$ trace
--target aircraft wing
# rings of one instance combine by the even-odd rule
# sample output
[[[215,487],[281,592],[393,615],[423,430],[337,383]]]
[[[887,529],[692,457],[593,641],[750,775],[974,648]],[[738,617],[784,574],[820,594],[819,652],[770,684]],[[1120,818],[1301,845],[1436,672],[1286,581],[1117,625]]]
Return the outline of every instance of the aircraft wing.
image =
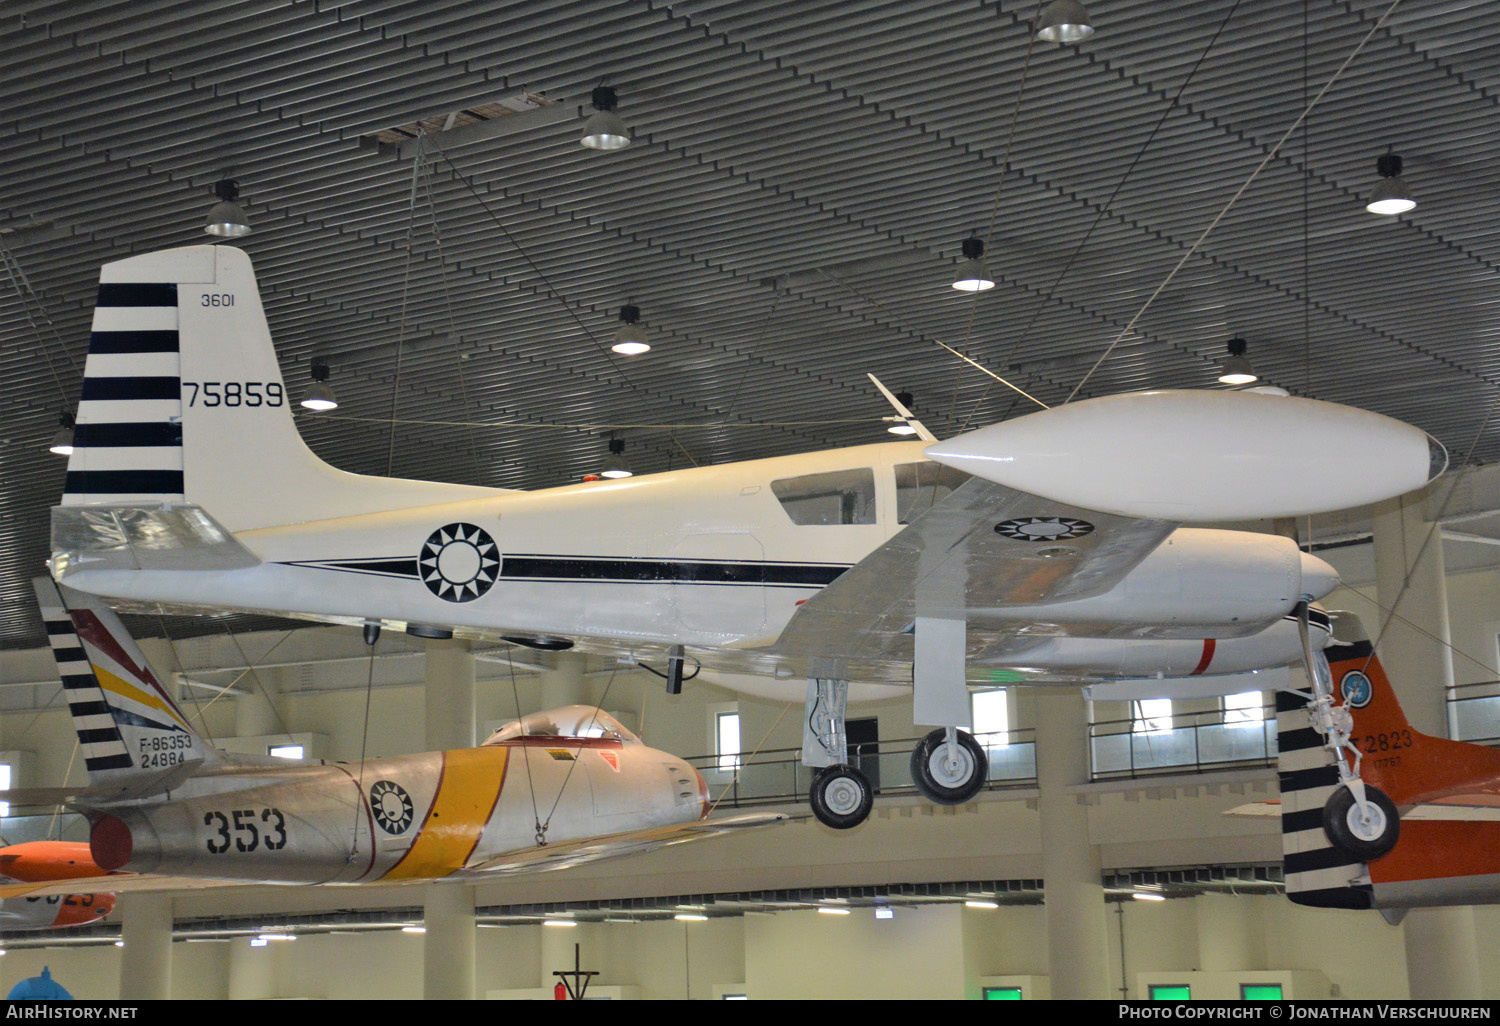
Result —
[[[253,882],[206,878],[163,876],[144,874],[119,873],[95,877],[84,877],[37,883],[18,883],[0,884],[0,900],[12,898],[93,893],[144,893],[168,891],[200,890],[229,887],[256,886]]]
[[[261,560],[237,540],[235,536],[197,505],[159,503],[115,506],[59,506],[52,509],[53,574],[59,578],[69,569],[193,570],[231,570],[258,566]]]
[[[1420,804],[1401,812],[1402,821],[1433,821],[1500,822],[1500,800],[1492,795],[1466,795],[1450,797]],[[1225,811],[1223,815],[1246,817],[1275,817],[1279,819],[1281,812],[1279,800],[1268,800],[1239,806]]]
[[[595,861],[651,851],[661,847],[699,840],[727,833],[786,822],[796,817],[783,813],[751,813],[716,819],[700,820],[690,823],[650,828],[517,850],[470,865],[449,879],[458,879],[477,876],[506,875],[571,867]]]
[[[1116,516],[1069,506],[973,477],[916,518],[913,522],[801,606],[777,642],[778,651],[813,658],[911,660],[913,622],[918,616],[969,621],[974,611],[1085,598],[1108,591],[1179,526],[1176,522]]]

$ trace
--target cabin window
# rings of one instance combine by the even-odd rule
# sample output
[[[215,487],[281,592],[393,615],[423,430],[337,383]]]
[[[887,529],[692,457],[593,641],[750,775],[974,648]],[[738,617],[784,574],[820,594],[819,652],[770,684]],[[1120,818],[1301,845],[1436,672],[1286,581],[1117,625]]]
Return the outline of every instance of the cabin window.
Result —
[[[771,489],[794,524],[801,525],[847,525],[876,523],[874,472],[868,468],[805,475],[772,481]]]
[[[969,479],[971,475],[933,461],[896,464],[895,469],[897,496],[898,522],[902,524],[910,523]]]

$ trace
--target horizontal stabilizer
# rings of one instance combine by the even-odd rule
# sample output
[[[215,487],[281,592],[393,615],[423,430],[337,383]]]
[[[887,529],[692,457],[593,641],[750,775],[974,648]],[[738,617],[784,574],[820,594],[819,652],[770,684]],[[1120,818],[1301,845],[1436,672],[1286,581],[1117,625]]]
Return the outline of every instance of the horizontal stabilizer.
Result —
[[[261,561],[200,507],[188,504],[161,503],[117,506],[59,506],[52,509],[53,574],[57,578],[77,569],[182,570],[233,570],[258,566]]]

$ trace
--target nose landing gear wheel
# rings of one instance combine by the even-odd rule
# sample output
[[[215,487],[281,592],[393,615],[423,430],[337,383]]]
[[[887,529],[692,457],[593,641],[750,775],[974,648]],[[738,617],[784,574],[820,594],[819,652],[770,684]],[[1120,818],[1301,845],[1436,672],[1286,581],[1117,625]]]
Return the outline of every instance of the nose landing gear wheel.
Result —
[[[815,776],[810,789],[810,802],[814,814],[819,821],[835,829],[848,829],[858,825],[866,819],[873,805],[873,793],[870,783],[863,773],[850,765],[835,765],[824,768]]]
[[[1334,847],[1345,854],[1364,862],[1373,861],[1388,853],[1396,844],[1399,837],[1399,815],[1392,800],[1379,789],[1366,784],[1364,789],[1367,801],[1364,807],[1359,806],[1348,787],[1340,787],[1330,796],[1323,810],[1323,823],[1325,832]]]
[[[918,790],[928,799],[938,804],[955,805],[969,801],[983,788],[987,775],[987,759],[983,748],[972,735],[962,730],[956,731],[957,743],[951,751],[946,739],[946,730],[940,727],[926,735],[913,751],[911,761],[912,778]]]

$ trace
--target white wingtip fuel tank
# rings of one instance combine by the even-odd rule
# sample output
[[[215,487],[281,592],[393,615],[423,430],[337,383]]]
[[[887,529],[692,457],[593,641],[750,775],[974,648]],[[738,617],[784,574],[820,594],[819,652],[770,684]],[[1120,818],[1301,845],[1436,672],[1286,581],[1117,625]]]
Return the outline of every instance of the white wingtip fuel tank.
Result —
[[[1303,515],[1365,505],[1418,489],[1446,469],[1447,452],[1421,430],[1386,416],[1332,403],[1271,393],[1175,390],[1119,394],[1065,405],[975,430],[929,446],[924,453],[933,460],[1018,490],[1084,508],[1126,516],[1195,522]]]

